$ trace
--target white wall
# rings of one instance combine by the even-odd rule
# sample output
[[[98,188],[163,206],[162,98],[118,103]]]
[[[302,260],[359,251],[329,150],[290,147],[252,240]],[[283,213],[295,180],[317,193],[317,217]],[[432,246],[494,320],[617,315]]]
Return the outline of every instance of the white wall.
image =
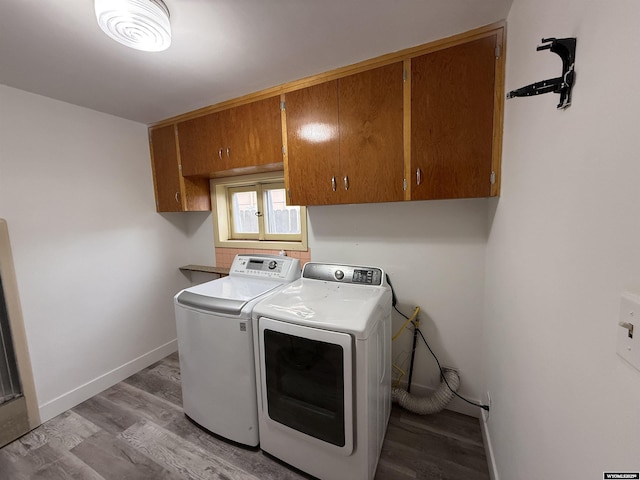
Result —
[[[476,400],[480,398],[483,382],[481,347],[485,265],[485,254],[488,224],[486,199],[438,201],[333,206],[308,208],[310,235],[309,241],[313,261],[381,266],[390,276],[398,297],[399,309],[408,315],[412,313],[415,306],[421,306],[421,328],[443,365],[457,367],[461,375],[461,393]],[[438,386],[439,375],[435,362],[421,343],[417,351],[412,392],[421,395]],[[393,344],[394,359],[407,359],[410,351],[411,335],[408,331]],[[478,410],[454,399],[449,408],[478,416]],[[403,318],[394,313],[394,331],[402,325]]]
[[[625,290],[640,293],[640,134],[640,97],[637,86],[640,75],[640,32],[638,28],[640,5],[637,1],[515,0],[508,19],[507,90],[561,74],[560,57],[547,51],[535,51],[542,37],[577,37],[576,78],[572,107],[565,111],[557,111],[558,94],[506,100],[502,197],[490,207],[492,223],[488,244],[486,314],[484,330],[487,385],[494,404],[487,424],[499,476],[508,480],[554,478],[602,478],[603,470],[640,470],[640,374],[615,355],[620,294]]]
[[[212,212],[191,212],[185,214],[187,225],[187,236],[188,242],[187,255],[186,259],[188,264],[194,264],[215,266],[214,228]]]
[[[187,217],[176,214],[158,215],[155,210],[146,126],[0,85],[0,216],[8,221],[38,399],[43,420],[50,418],[176,349],[172,295],[188,283],[177,267],[189,261]]]

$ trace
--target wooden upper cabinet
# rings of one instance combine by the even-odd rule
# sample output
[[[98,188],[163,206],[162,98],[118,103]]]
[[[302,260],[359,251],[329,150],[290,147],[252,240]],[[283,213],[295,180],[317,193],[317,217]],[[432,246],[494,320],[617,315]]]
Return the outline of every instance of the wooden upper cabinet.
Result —
[[[182,164],[182,175],[187,176],[206,176],[213,172],[226,170],[226,157],[222,148],[223,143],[220,113],[216,112],[177,123],[180,157]]]
[[[269,98],[183,121],[178,123],[178,135],[180,155],[184,176],[214,176],[219,172],[278,163],[282,162],[282,141],[279,97]]]
[[[282,133],[280,105],[280,98],[276,96],[239,106],[220,112],[222,119],[221,124],[225,143],[224,146],[227,164],[225,169],[235,169],[273,164],[282,162]]]
[[[336,186],[340,175],[338,109],[338,82],[334,80],[286,94],[286,129],[287,155],[285,165],[285,173],[289,204],[298,205],[321,205],[338,203],[340,192]]]
[[[404,196],[403,185],[404,172],[403,155],[403,63],[399,62],[339,79],[338,86],[340,155],[342,196],[341,203],[389,202],[403,200]]]
[[[317,205],[485,197],[499,195],[504,92],[504,24],[500,23],[378,58],[209,107],[206,114],[191,119],[197,112],[169,120],[150,130],[158,211],[210,210],[208,178],[240,175],[284,169],[288,203],[295,205]],[[285,108],[281,110],[280,100],[285,99]]]
[[[411,59],[411,200],[486,197],[491,196],[491,188],[494,130],[494,96],[496,92],[496,50],[499,35],[492,35]]]
[[[151,150],[151,156],[153,169],[156,198],[156,203],[157,211],[162,212],[171,212],[182,211],[180,195],[180,187],[179,178],[180,174],[177,154],[175,128],[174,124],[168,126],[152,129],[149,131]]]
[[[176,139],[176,126],[172,124],[166,126],[149,129],[150,148],[156,200],[156,208],[158,212],[199,211],[206,211],[211,209],[208,178],[184,179],[181,174]]]
[[[399,62],[320,84],[286,94],[286,128],[287,150],[285,175],[290,204],[313,205],[394,201],[403,199],[403,65]]]

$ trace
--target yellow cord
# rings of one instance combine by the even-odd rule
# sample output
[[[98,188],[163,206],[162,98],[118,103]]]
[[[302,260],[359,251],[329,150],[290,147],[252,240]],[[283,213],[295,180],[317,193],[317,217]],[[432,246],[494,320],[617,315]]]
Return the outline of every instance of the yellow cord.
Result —
[[[401,327],[392,337],[392,341],[396,339],[404,330],[408,324],[414,320],[417,316],[420,310],[420,307],[415,307],[415,309],[413,313],[404,323]],[[418,319],[414,324],[417,328],[418,327],[419,321]]]
[[[413,322],[415,328],[418,328],[419,324],[419,320],[417,317],[421,307],[415,307],[413,314],[407,319],[396,333],[392,337],[392,341],[396,340],[405,329],[410,322]],[[392,364],[392,368],[398,375],[396,379],[392,381],[394,387],[399,387],[402,379],[405,376],[406,372],[398,366],[396,364]]]
[[[402,379],[405,376],[406,372],[396,365],[392,363],[392,368],[393,368],[395,372],[396,370],[397,378],[393,379],[392,382],[392,386],[396,388],[399,387]]]

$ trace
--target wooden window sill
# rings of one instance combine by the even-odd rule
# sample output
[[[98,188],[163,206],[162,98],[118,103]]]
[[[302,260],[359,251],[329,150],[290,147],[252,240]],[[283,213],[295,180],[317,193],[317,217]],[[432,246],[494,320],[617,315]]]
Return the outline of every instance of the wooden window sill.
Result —
[[[191,264],[180,267],[179,266],[179,270],[183,272],[200,272],[217,274],[221,276],[229,276],[229,268],[201,265],[195,265]]]

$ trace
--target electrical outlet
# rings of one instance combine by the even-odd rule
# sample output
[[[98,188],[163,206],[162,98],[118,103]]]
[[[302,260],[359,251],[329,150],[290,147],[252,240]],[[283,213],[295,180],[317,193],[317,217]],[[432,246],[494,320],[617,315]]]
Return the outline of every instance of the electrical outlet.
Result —
[[[618,325],[617,330],[617,354],[628,362],[637,369],[640,370],[640,297],[630,293],[626,292],[622,294]]]
[[[481,411],[482,415],[483,422],[487,422],[490,416],[490,411],[492,407],[491,404],[491,396],[489,391],[486,391],[485,396],[483,403],[483,404],[488,406],[489,410],[482,409]]]

